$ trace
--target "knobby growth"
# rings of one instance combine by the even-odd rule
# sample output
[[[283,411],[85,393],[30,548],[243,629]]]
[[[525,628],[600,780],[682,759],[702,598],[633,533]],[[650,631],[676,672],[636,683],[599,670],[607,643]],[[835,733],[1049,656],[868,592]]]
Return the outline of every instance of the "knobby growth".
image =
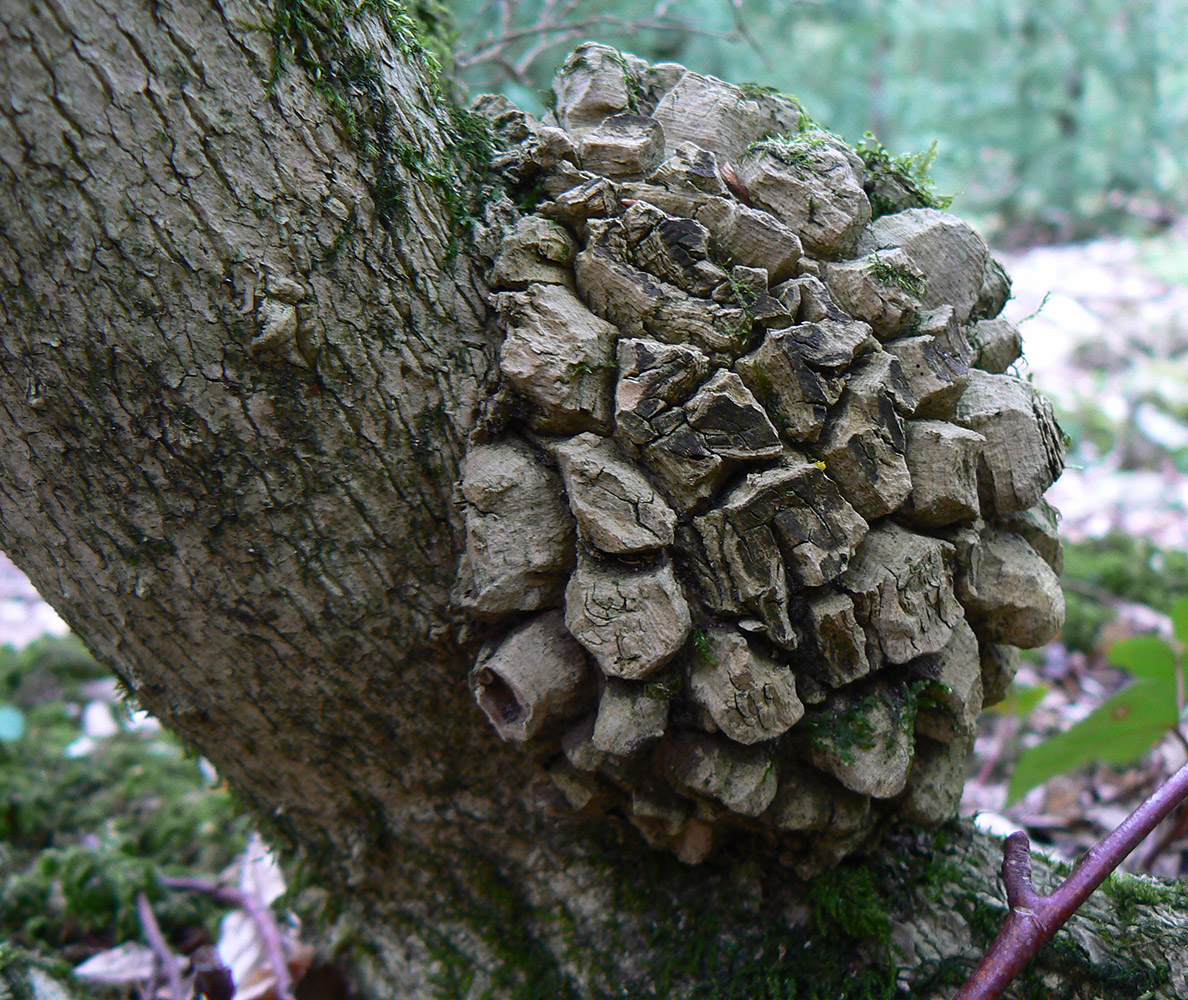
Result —
[[[468,543],[456,594],[486,641],[471,676],[476,699],[502,737],[531,751],[576,810],[624,813],[649,841],[696,863],[736,830],[762,831],[806,877],[871,842],[888,816],[937,825],[955,812],[978,711],[1002,696],[1014,670],[1014,648],[1047,642],[1064,618],[1054,513],[1040,498],[1063,467],[1063,444],[1050,407],[1027,383],[1003,372],[1019,355],[1018,331],[997,316],[1010,292],[1004,273],[969,226],[917,199],[885,164],[873,172],[840,140],[815,125],[795,100],[586,44],[568,60],[553,83],[553,110],[540,122],[495,96],[475,104],[509,152],[496,162],[528,212],[507,230],[490,277],[504,338],[499,359],[504,388],[466,458],[459,493]]]

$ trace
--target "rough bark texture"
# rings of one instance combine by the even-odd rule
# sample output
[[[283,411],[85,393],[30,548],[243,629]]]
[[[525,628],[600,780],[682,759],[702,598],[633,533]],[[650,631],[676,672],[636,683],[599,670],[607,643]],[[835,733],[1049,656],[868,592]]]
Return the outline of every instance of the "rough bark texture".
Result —
[[[808,893],[770,843],[745,840],[697,871],[649,849],[617,819],[576,817],[554,789],[659,726],[653,708],[608,681],[588,733],[568,738],[543,781],[531,757],[502,747],[466,682],[482,638],[480,597],[450,597],[461,558],[479,559],[490,539],[455,506],[464,450],[504,360],[482,277],[495,257],[479,240],[455,257],[451,183],[451,125],[402,26],[362,12],[325,45],[326,6],[20,1],[0,8],[0,544],[139,700],[206,755],[347,907],[381,993],[406,997],[664,995],[678,989],[741,996],[793,979],[822,985],[823,995],[886,994],[900,976],[927,997],[968,966],[999,915],[992,844],[956,831],[935,855],[904,834],[870,867],[843,866]],[[1148,988],[1168,997],[1188,990],[1180,933],[1188,906],[1176,887],[1142,884],[1102,897],[1080,929],[1059,938],[1057,995],[1131,997]],[[787,829],[866,832],[863,798],[811,784],[781,798],[749,749],[718,739],[669,759],[673,779],[743,812],[776,807]],[[521,663],[490,646],[474,680],[506,708],[508,689],[563,712],[593,696],[576,670],[571,684],[499,673]],[[699,214],[718,237],[796,261],[789,233],[715,191]],[[723,677],[704,683],[705,701],[739,732],[785,725],[797,712],[791,691],[775,689],[745,714],[715,704]],[[663,830],[681,810],[664,788],[638,788],[634,813]],[[536,136],[537,163],[556,162],[574,146],[554,129]],[[1001,681],[1010,659],[999,647],[981,650],[982,677]],[[729,683],[755,684],[770,665],[730,660]],[[846,911],[818,905],[818,931],[804,925],[812,892],[853,902]],[[568,399],[597,425],[598,379]],[[707,324],[699,348],[728,351],[732,328]],[[679,73],[649,66],[639,87],[670,91]],[[379,126],[401,155],[379,158],[363,139]],[[559,236],[528,284],[569,258]],[[573,655],[554,612],[549,635],[558,661]],[[697,762],[727,759],[734,777],[723,787]],[[529,736],[544,722],[512,714],[504,734]],[[289,59],[270,88],[279,38]],[[824,608],[819,621],[849,621],[846,608]],[[589,489],[638,486],[626,475]],[[943,775],[945,753],[929,750],[930,766]],[[302,58],[323,60],[319,86]],[[667,539],[663,511],[647,523]],[[544,559],[533,572],[565,574]],[[713,426],[699,409],[688,426]],[[576,451],[568,475],[584,477]]]
[[[467,459],[462,482],[468,538],[501,530],[503,543],[468,555],[458,590],[478,592],[497,571],[528,601],[475,608],[539,680],[502,686],[531,700],[496,699],[480,668],[475,693],[495,728],[537,754],[575,809],[624,812],[648,840],[695,864],[742,829],[773,833],[784,856],[806,878],[877,839],[880,823],[899,814],[936,824],[951,816],[961,795],[961,769],[987,689],[997,695],[1006,677],[983,681],[981,646],[1040,645],[1060,630],[1064,607],[1048,550],[1037,500],[1063,466],[1062,447],[1051,409],[1017,378],[970,369],[978,333],[970,317],[992,313],[1001,297],[983,290],[991,256],[981,238],[955,216],[914,207],[871,222],[863,163],[839,139],[809,125],[794,101],[688,72],[676,75],[589,43],[569,57],[553,83],[554,109],[540,122],[493,96],[475,104],[508,145],[505,163],[552,196],[504,237],[491,280],[506,335],[501,354],[508,396]],[[789,822],[790,800],[801,787],[860,799],[860,806],[798,826]],[[737,263],[738,231],[721,220],[745,218],[752,229],[785,237],[746,243],[746,264]],[[551,622],[562,605],[576,663],[558,659]],[[554,698],[553,722],[523,736],[522,720],[539,718]],[[797,123],[782,135],[753,137],[761,123]],[[582,700],[588,660],[602,695]],[[548,540],[548,586],[534,586]],[[528,486],[558,479],[559,499]],[[545,137],[562,155],[540,162]],[[540,629],[521,623],[535,609]]]

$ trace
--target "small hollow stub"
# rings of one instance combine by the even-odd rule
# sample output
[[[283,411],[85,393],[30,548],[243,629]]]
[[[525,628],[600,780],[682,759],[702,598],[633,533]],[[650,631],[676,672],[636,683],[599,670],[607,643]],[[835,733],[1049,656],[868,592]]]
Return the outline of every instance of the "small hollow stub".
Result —
[[[586,710],[595,698],[595,685],[585,652],[567,630],[560,611],[552,611],[538,616],[510,633],[501,643],[484,648],[471,673],[471,683],[477,702],[503,739],[518,742],[529,740],[551,724],[563,722]]]

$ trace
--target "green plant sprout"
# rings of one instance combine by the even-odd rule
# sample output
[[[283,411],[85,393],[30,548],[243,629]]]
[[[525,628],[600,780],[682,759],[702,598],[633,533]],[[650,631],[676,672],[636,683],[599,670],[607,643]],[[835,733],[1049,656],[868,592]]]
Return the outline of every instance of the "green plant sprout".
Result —
[[[903,265],[895,264],[880,258],[876,250],[872,255],[872,259],[868,269],[873,277],[880,283],[898,288],[918,298],[922,297],[926,293],[927,284],[926,279]]]
[[[1181,724],[1184,712],[1185,684],[1184,648],[1188,645],[1188,598],[1179,599],[1171,610],[1175,645],[1155,636],[1136,637],[1116,643],[1109,651],[1109,663],[1129,672],[1135,680],[1107,700],[1091,714],[1071,728],[1026,751],[1017,764],[1008,787],[1007,804],[1015,802],[1034,787],[1085,764],[1099,761],[1121,766],[1133,764],[1151,750],[1170,731],[1188,746]]]
[[[935,194],[931,169],[937,156],[937,144],[934,140],[926,151],[892,155],[869,130],[855,148],[871,178],[890,177],[896,179],[918,207],[944,210],[950,207],[953,197]],[[897,210],[895,205],[885,203],[876,190],[872,198],[872,208],[876,217]]]

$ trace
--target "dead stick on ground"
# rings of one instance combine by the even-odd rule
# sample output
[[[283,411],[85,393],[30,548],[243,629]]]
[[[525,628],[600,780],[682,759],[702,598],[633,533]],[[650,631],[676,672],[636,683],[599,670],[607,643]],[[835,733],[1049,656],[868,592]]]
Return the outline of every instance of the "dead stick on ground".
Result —
[[[204,879],[166,877],[160,881],[169,888],[203,893],[226,905],[243,909],[257,926],[276,979],[276,994],[279,1000],[293,1000],[292,983],[278,925],[270,909],[249,893]]]
[[[1143,803],[1106,839],[1087,852],[1061,886],[1046,896],[1037,893],[1032,883],[1029,839],[1024,831],[1011,834],[1004,847],[1003,875],[1010,912],[998,936],[972,976],[955,996],[953,1000],[994,1000],[1103,881],[1180,802],[1188,798],[1188,767],[1187,763]]]
[[[161,931],[145,893],[140,891],[136,898],[137,910],[140,921],[151,948],[164,970],[169,984],[170,994],[173,1000],[185,1000],[186,993],[183,989],[182,979],[179,964],[176,957],[169,947]]]

